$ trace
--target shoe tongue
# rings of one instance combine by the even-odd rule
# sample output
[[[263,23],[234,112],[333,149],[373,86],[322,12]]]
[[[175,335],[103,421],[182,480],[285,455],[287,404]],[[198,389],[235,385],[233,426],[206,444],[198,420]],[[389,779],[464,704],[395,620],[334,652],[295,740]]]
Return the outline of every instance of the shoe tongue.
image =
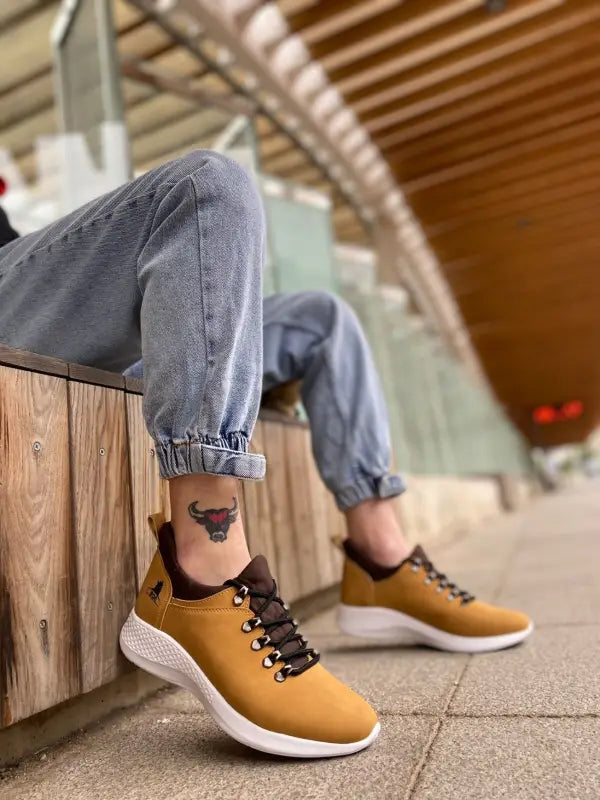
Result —
[[[273,578],[270,572],[266,558],[261,555],[254,557],[238,576],[237,580],[252,589],[265,594],[270,594],[273,588]],[[269,622],[288,615],[281,602],[272,601],[261,613],[262,619]],[[267,632],[273,641],[275,646],[292,628],[291,623],[287,622],[277,626],[270,627]],[[281,652],[289,655],[303,646],[295,639],[282,646]],[[250,608],[256,614],[263,604],[264,606],[265,598],[253,597],[250,602]],[[307,660],[307,656],[300,656],[291,660],[292,666],[299,667]]]
[[[273,585],[273,578],[270,572],[266,558],[262,555],[256,555],[242,571],[236,579],[250,588],[257,591],[268,594],[272,591]]]
[[[409,559],[419,559],[429,562],[429,560],[424,550],[421,545],[417,544],[409,556]]]

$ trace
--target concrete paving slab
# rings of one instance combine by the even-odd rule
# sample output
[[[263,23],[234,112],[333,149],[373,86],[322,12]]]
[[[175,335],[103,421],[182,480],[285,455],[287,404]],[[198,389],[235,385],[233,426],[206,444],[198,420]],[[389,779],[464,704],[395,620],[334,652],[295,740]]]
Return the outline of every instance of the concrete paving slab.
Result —
[[[219,731],[205,714],[166,714],[150,700],[143,710],[107,722],[48,753],[44,762],[37,758],[8,773],[0,783],[0,799],[5,800],[196,800],[208,797],[212,800],[254,800],[258,797],[266,798],[347,800],[351,797],[396,798],[403,796],[436,720],[430,718],[394,717],[384,719],[384,729],[375,747],[351,757],[317,761],[295,761],[267,756],[238,745]]]
[[[346,640],[338,645],[320,645],[324,665],[334,674],[368,700],[379,713],[410,714],[437,714],[441,713],[465,666],[468,657],[463,654],[438,653],[422,648],[381,647],[367,644],[348,644]]]
[[[568,580],[555,573],[549,572],[537,574],[531,572],[520,582],[512,578],[497,595],[495,602],[506,607],[519,609],[529,614],[538,628],[550,625],[593,625],[600,624],[600,578],[588,575],[581,575],[572,581],[570,575]]]
[[[531,715],[571,715],[600,714],[600,627],[585,627],[554,627],[535,631],[531,638],[522,645],[502,652],[475,656],[470,660],[447,713],[480,716],[516,714]]]
[[[592,557],[595,553],[600,560],[600,532],[597,528],[591,531],[575,529],[565,529],[561,534],[556,533],[545,538],[542,543],[540,539],[528,536],[519,542],[511,567],[511,578],[513,572],[527,572],[554,571],[554,578],[564,574],[568,580],[571,576],[571,570],[578,570],[581,575],[585,569],[589,572],[597,568],[597,559]]]
[[[433,800],[441,797],[450,800],[523,800],[594,800],[600,796],[600,719],[567,719],[498,718],[494,719],[447,719],[443,723],[410,800]]]

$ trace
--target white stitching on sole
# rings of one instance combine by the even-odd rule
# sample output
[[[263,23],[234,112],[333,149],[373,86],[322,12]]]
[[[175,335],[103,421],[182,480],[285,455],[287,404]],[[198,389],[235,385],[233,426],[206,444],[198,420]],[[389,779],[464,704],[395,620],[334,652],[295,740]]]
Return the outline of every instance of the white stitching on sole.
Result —
[[[401,612],[383,607],[364,607],[341,604],[338,607],[338,624],[341,631],[350,635],[379,640],[383,642],[397,644],[422,644],[438,649],[454,652],[484,652],[507,648],[520,642],[529,636],[533,629],[533,622],[524,630],[511,633],[493,636],[479,637],[461,636],[445,632]]]
[[[301,758],[332,757],[354,753],[367,747],[377,738],[380,728],[379,721],[366,739],[348,743],[331,743],[299,738],[267,730],[253,723],[231,707],[211,683],[187,651],[173,638],[140,619],[132,610],[121,631],[120,646],[125,656],[140,668],[163,679],[188,690],[201,700],[205,708],[219,727],[239,742],[262,751],[278,755]]]

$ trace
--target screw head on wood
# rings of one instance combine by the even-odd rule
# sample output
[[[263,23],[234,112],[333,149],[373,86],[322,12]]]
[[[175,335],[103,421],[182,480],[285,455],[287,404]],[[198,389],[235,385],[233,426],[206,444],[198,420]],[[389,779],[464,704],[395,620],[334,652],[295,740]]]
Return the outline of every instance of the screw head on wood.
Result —
[[[100,456],[104,456],[106,453],[106,452],[105,448],[101,447],[99,450],[99,452]]]
[[[109,601],[107,604],[107,609],[110,611],[114,610],[113,609],[113,603]]]
[[[155,451],[152,447],[150,450],[150,454],[153,458],[155,455]]]
[[[41,445],[39,441],[35,441],[33,444],[32,448],[34,452],[39,452],[41,449]]]
[[[47,626],[47,621],[46,619],[42,619],[39,623],[39,627],[44,630]]]

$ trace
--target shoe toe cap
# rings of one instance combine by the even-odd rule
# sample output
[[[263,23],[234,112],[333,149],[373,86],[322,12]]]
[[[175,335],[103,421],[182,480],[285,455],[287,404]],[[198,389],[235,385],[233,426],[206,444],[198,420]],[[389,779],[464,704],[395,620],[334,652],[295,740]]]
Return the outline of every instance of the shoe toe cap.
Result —
[[[378,722],[377,715],[368,702],[322,667],[318,665],[297,679],[294,694],[300,693],[298,711],[295,715],[295,731],[285,731],[302,738],[324,742],[341,743],[361,742],[372,734]],[[297,705],[294,701],[290,705]]]

